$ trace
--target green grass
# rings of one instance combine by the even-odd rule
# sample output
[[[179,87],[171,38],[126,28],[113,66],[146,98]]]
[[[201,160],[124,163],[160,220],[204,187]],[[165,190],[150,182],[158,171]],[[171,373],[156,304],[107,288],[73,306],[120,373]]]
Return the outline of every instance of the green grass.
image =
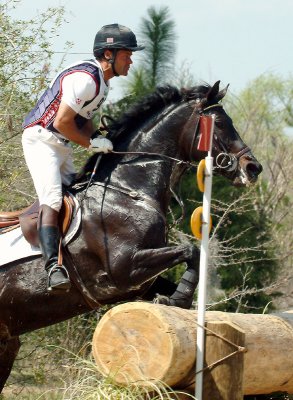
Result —
[[[95,313],[77,317],[59,324],[32,332],[21,337],[22,345],[10,377],[0,399],[5,400],[113,400],[146,400],[151,399],[174,400],[181,399],[179,392],[175,392],[161,384],[152,384],[151,393],[146,389],[136,385],[122,387],[114,384],[113,377],[102,377],[97,369],[91,353],[91,340],[97,324],[97,317]],[[183,399],[192,399],[195,397],[189,396]]]

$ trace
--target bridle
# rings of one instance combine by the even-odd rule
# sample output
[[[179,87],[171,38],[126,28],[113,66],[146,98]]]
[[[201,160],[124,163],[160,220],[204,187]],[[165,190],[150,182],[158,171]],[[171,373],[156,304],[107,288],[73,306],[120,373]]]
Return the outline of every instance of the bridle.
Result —
[[[208,111],[215,108],[224,108],[221,104],[217,103],[203,108],[195,107],[184,127],[182,136],[184,136],[184,131],[190,123],[194,124],[194,131],[189,151],[189,161],[185,161],[172,157],[158,153],[144,152],[125,152],[111,151],[112,154],[123,155],[137,155],[157,157],[174,161],[178,164],[183,164],[187,166],[194,166],[192,159],[192,154],[199,131],[199,127],[200,117],[209,115]],[[239,159],[244,155],[252,150],[247,145],[235,154],[229,152],[224,142],[214,133],[213,147],[221,151],[215,158],[215,169],[223,169],[230,173],[234,172],[238,169]],[[101,119],[104,126],[103,130],[108,131],[105,121],[106,118],[112,120],[112,118],[105,115],[103,115]],[[175,106],[168,110],[168,114],[178,107],[177,103]],[[194,101],[200,106],[201,99],[199,98]],[[162,114],[166,117],[166,112]],[[194,122],[192,120],[194,116]]]
[[[110,151],[109,154],[124,155],[138,155],[154,157],[175,161],[177,165],[184,165],[187,167],[195,166],[192,161],[192,152],[199,133],[199,124],[201,116],[207,116],[206,111],[210,110],[214,108],[223,107],[221,104],[217,103],[201,109],[198,107],[194,107],[194,109],[187,121],[183,130],[182,136],[184,136],[184,131],[190,123],[194,124],[194,131],[189,151],[189,161],[185,161],[172,157],[158,153],[146,152],[127,151],[123,152],[119,151]],[[214,168],[224,170],[232,175],[235,173],[238,168],[240,157],[245,154],[251,151],[249,147],[246,146],[237,153],[233,154],[229,152],[224,142],[214,133],[213,144],[214,148],[216,147],[222,151],[216,156]],[[102,154],[100,154],[97,159],[95,167],[90,177],[89,181],[82,183],[87,185],[83,198],[85,198],[87,190],[91,184],[102,156]],[[110,132],[108,128],[104,122],[106,118],[110,118],[107,116],[102,116],[101,120],[104,126],[102,130]],[[168,110],[168,114],[178,107],[177,103],[175,106]],[[200,106],[201,99],[197,98],[195,101]],[[193,115],[195,119],[192,121]],[[111,135],[108,136],[111,140]],[[165,112],[163,116],[166,116]]]
[[[213,148],[216,148],[221,151],[219,153],[215,159],[215,169],[221,169],[232,174],[235,173],[238,168],[239,163],[239,159],[245,154],[252,150],[247,146],[246,146],[235,154],[229,152],[224,142],[214,132],[213,139]],[[199,128],[200,120],[201,116],[207,116],[211,113],[207,113],[205,112],[218,107],[223,107],[221,104],[217,103],[206,107],[202,109],[195,107],[194,111],[196,112],[194,124],[195,124],[194,132],[193,137],[191,143],[189,154],[189,159],[192,160],[192,151],[199,133]],[[200,99],[194,100],[198,103],[200,103]],[[191,119],[194,113],[193,111],[189,119]]]

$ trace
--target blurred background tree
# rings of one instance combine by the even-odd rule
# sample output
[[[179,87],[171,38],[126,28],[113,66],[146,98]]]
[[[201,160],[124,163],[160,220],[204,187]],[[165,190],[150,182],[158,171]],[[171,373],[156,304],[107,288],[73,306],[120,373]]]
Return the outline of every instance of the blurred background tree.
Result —
[[[12,210],[31,203],[35,197],[33,187],[23,159],[21,140],[23,118],[32,107],[48,83],[53,72],[51,63],[53,54],[51,47],[63,22],[64,8],[50,8],[39,15],[37,19],[32,19],[27,21],[19,20],[13,20],[8,13],[16,7],[18,2],[14,0],[10,0],[0,4],[0,89],[0,198],[0,208]],[[68,42],[65,47],[71,46]]]

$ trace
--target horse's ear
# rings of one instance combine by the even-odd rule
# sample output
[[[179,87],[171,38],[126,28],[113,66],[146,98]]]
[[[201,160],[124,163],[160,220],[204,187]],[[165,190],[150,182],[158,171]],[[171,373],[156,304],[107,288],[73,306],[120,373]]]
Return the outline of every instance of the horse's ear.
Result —
[[[212,102],[216,97],[218,95],[219,91],[220,80],[216,82],[210,89],[207,94],[207,100],[208,102]]]
[[[217,101],[219,101],[224,98],[225,94],[226,95],[229,85],[229,83],[225,88],[218,92],[217,97]]]

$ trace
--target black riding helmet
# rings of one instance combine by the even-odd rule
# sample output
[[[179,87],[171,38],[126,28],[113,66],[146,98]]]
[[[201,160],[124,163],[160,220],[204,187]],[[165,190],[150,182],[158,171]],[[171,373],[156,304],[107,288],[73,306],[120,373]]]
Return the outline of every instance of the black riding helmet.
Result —
[[[101,28],[97,33],[95,37],[93,51],[96,57],[96,53],[104,49],[127,49],[133,51],[139,51],[144,49],[144,46],[138,46],[137,43],[135,34],[131,30],[125,26],[116,23],[114,24],[106,25]]]
[[[116,54],[119,49],[124,49],[129,50],[133,52],[143,50],[144,46],[137,45],[136,35],[128,28],[125,26],[116,23],[103,26],[97,33],[94,41],[93,52],[95,57],[100,57],[106,49],[113,50],[113,57],[110,61],[112,65],[113,71],[115,75],[118,75],[115,70],[114,66]]]

